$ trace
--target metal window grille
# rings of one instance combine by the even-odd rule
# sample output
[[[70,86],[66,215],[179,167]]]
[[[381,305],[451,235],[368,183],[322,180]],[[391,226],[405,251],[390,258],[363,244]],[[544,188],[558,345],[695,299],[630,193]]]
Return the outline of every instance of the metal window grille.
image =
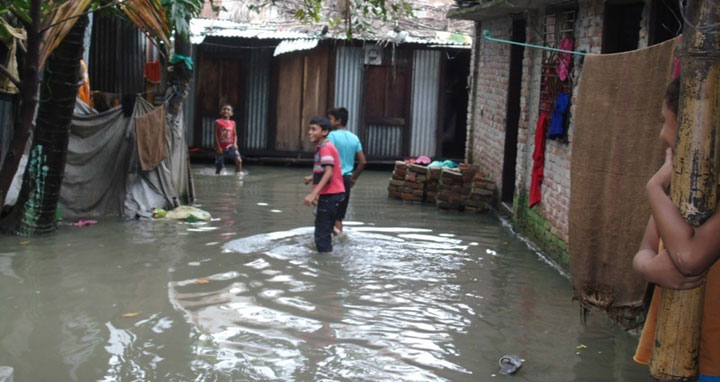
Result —
[[[558,61],[557,58],[558,52],[542,50],[542,68],[541,79],[540,102],[539,106],[541,111],[552,113],[554,102],[557,95],[561,92],[570,93],[572,89],[569,78],[565,81],[560,81],[556,71]],[[563,8],[561,9],[551,9],[546,11],[542,33],[544,46],[552,48],[558,48],[563,38],[568,37],[574,38],[575,25],[576,19],[576,9]]]

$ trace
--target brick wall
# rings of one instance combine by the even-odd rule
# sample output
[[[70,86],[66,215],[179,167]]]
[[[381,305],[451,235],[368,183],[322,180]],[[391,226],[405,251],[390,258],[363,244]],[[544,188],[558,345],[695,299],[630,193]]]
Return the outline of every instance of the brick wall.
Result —
[[[570,123],[568,133],[569,143],[547,139],[545,149],[544,176],[541,188],[542,201],[530,210],[526,199],[530,188],[533,161],[532,154],[534,149],[535,131],[539,113],[540,71],[541,58],[539,52],[533,49],[527,49],[525,59],[531,66],[525,68],[523,88],[528,90],[529,95],[527,99],[528,121],[527,128],[523,129],[519,136],[519,156],[522,156],[523,167],[518,169],[517,177],[519,185],[516,189],[516,196],[514,206],[514,221],[517,228],[533,240],[548,254],[561,265],[568,266],[567,245],[569,241],[570,172],[572,149],[573,118],[574,108],[572,105],[569,113]],[[575,31],[576,49],[592,53],[601,53],[604,4],[598,1],[582,1],[578,3]],[[544,12],[529,15],[528,35],[537,43],[541,43],[541,37],[534,31],[543,29]],[[572,77],[575,88],[571,97],[573,106],[581,71],[580,60],[576,58]]]
[[[473,120],[471,124],[473,128],[472,135],[469,140],[472,144],[472,151],[470,157],[473,163],[477,164],[485,174],[499,186],[502,182],[502,175],[505,135],[505,124],[509,71],[510,45],[485,40],[477,37],[476,41],[474,63],[477,72],[474,80],[475,92]],[[512,19],[508,17],[502,19],[483,22],[481,26],[476,26],[478,35],[482,35],[482,30],[489,30],[492,37],[503,39],[510,39],[512,30]]]
[[[542,185],[542,202],[530,210],[527,198],[530,189],[535,133],[539,112],[539,99],[541,75],[541,55],[537,49],[526,48],[524,54],[521,95],[521,117],[519,123],[516,174],[516,192],[513,208],[513,221],[518,231],[526,235],[561,265],[569,266],[567,250],[569,240],[570,170],[575,109],[572,105],[569,114],[570,122],[568,133],[569,144],[551,140],[546,140],[544,179]],[[475,97],[469,107],[472,111],[469,126],[473,128],[468,138],[469,159],[480,166],[500,188],[502,181],[502,172],[505,135],[505,120],[510,50],[509,45],[485,41],[478,37],[474,53],[474,68],[477,72],[473,82]],[[592,53],[602,53],[604,1],[582,0],[578,2],[575,31],[576,49]],[[543,29],[544,11],[530,11],[526,14],[527,26],[527,43],[542,44],[542,37],[536,32]],[[488,29],[493,37],[509,39],[513,22],[509,17],[495,20],[483,22],[478,28],[478,35],[484,29]],[[648,11],[647,6],[641,24],[639,47],[647,47]],[[574,88],[572,99],[573,106],[582,69],[581,60],[576,58],[573,73]]]

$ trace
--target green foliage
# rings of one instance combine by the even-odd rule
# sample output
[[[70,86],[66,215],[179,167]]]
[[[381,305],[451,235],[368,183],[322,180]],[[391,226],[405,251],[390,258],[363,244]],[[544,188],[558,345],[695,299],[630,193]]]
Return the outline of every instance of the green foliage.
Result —
[[[373,30],[373,21],[378,20],[384,22],[413,17],[414,8],[410,1],[402,0],[349,0],[350,10],[345,20],[346,26],[346,34],[348,39],[352,38],[353,33],[365,33]],[[342,18],[329,16],[324,14],[323,4],[328,0],[303,0],[297,3],[299,7],[294,14],[295,18],[304,23],[319,23],[325,21],[331,26],[335,26],[339,25],[343,22]],[[276,5],[278,0],[259,0],[258,3],[249,5],[248,8],[257,12],[264,5]]]
[[[203,0],[162,0],[162,5],[165,10],[171,30],[173,30],[187,40],[190,34],[189,25],[189,19],[197,15],[201,12],[203,4]]]
[[[29,0],[0,0],[0,39],[7,39],[11,37],[10,33],[7,26],[12,26],[13,23],[7,20],[19,19],[26,23],[30,23],[31,21],[29,14]]]
[[[161,4],[166,13],[170,30],[174,31],[187,39],[189,35],[189,19],[196,16],[201,12],[204,0],[151,0],[157,4]],[[26,24],[30,24],[32,21],[29,15],[30,5],[31,0],[0,0],[0,18],[7,20],[11,17],[16,17]],[[129,0],[96,0],[91,2],[88,12],[98,12],[104,15],[110,15],[123,17],[122,13],[117,5],[127,2]],[[57,6],[71,0],[56,0],[52,2],[46,1],[41,1],[41,12],[43,20],[50,15]],[[0,20],[0,38],[6,38],[11,37],[4,22]],[[216,7],[213,0],[210,0],[211,6]]]

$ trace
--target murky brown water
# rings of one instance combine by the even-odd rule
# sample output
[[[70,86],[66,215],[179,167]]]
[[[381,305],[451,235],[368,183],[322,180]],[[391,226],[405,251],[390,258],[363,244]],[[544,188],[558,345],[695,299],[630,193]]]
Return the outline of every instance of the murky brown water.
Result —
[[[34,381],[484,381],[508,379],[528,381],[644,381],[647,369],[631,362],[636,340],[596,313],[582,326],[569,281],[540,259],[492,215],[474,216],[437,211],[434,207],[408,204],[386,198],[388,172],[367,172],[355,188],[349,212],[348,234],[336,240],[334,255],[318,256],[312,248],[312,212],[300,202],[307,191],[300,178],[310,169],[249,166],[250,174],[240,182],[233,176],[213,177],[211,167],[195,168],[199,203],[217,219],[210,223],[142,222],[103,221],[90,228],[63,227],[52,236],[29,240],[0,236],[0,365],[15,367],[15,382]],[[527,360],[515,377],[496,375],[500,355],[516,354]]]

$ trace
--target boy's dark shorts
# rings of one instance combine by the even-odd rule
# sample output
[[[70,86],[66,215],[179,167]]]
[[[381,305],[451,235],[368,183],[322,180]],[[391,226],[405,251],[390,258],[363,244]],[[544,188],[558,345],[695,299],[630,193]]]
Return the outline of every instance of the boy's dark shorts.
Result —
[[[339,193],[337,194],[327,194],[319,196],[315,221],[314,239],[318,252],[332,252],[332,234],[337,215],[339,205],[345,197],[345,193]]]
[[[345,195],[343,201],[339,204],[337,216],[337,220],[344,220],[345,218],[348,205],[350,197],[350,193],[352,184],[352,175],[351,174],[347,175],[343,175],[343,179],[345,190]]]
[[[240,153],[236,150],[229,147],[224,149],[222,154],[215,154],[215,163],[217,169],[223,169],[225,166],[225,157],[229,157],[234,163],[236,158],[240,157]]]

